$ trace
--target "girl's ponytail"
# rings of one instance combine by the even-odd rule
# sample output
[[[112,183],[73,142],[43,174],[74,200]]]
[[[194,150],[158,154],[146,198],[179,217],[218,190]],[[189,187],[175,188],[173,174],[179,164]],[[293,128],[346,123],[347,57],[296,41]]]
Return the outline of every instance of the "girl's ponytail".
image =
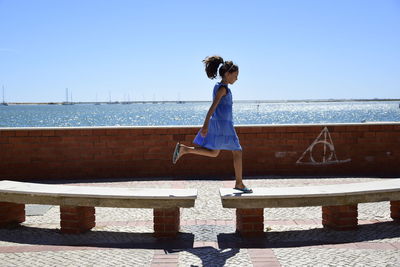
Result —
[[[217,77],[217,74],[219,65],[224,63],[224,61],[222,57],[218,56],[209,56],[211,57],[206,57],[203,61],[205,65],[205,70],[207,74],[208,78],[213,79]]]
[[[211,57],[206,57],[203,61],[205,65],[205,70],[207,74],[207,76],[211,79],[213,79],[217,77],[217,73],[219,72],[219,76],[224,77],[225,73],[229,72],[230,73],[238,71],[238,66],[231,61],[226,61],[224,62],[223,58],[219,56],[209,56]],[[218,70],[218,68],[220,64],[224,64],[220,67],[219,71]]]

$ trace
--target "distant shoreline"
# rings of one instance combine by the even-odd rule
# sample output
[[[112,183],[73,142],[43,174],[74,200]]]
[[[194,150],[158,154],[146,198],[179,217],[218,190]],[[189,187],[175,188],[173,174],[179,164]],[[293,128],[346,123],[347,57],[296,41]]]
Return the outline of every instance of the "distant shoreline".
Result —
[[[179,104],[192,103],[208,103],[212,101],[196,101],[190,100],[188,101],[125,101],[103,102],[5,102],[9,105],[76,105],[91,105],[89,104],[97,105],[124,104],[166,104],[175,103]],[[240,103],[302,103],[300,102],[308,103],[331,102],[393,102],[400,101],[400,99],[304,99],[302,100],[238,100],[233,102]]]

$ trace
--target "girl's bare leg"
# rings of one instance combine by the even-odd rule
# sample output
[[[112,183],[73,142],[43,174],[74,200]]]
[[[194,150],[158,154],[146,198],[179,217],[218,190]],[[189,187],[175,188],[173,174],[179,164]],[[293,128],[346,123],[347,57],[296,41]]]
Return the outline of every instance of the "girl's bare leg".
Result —
[[[193,154],[205,156],[210,157],[216,157],[219,155],[220,151],[221,150],[212,150],[200,147],[191,147],[181,144],[180,145],[180,151],[178,159],[184,155],[187,154]]]
[[[235,174],[236,179],[235,186],[235,187],[240,188],[245,188],[245,185],[243,184],[242,175],[242,151],[238,150],[240,151],[232,151],[233,155],[233,159]]]

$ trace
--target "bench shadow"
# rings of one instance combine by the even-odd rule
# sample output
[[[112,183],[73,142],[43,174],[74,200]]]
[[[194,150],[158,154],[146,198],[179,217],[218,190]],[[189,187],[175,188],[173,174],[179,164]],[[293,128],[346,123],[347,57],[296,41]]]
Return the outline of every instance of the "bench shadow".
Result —
[[[233,257],[240,252],[240,248],[231,248],[217,249],[213,247],[209,246],[204,246],[206,247],[187,249],[173,249],[165,250],[166,254],[185,252],[189,253],[195,256],[201,260],[201,266],[208,266],[221,267],[226,266],[226,262],[229,258]],[[196,265],[189,265],[192,267],[198,266]]]
[[[302,230],[276,231],[265,232],[262,236],[254,238],[243,238],[237,233],[217,233],[218,249],[211,247],[194,248],[195,235],[191,233],[181,232],[174,238],[155,238],[152,233],[145,233],[102,231],[91,231],[81,234],[62,234],[59,229],[40,228],[31,226],[23,225],[10,229],[0,229],[0,241],[18,244],[60,246],[78,246],[105,248],[115,248],[162,249],[169,253],[173,253],[185,251],[197,256],[203,261],[207,258],[209,253],[215,254],[224,262],[229,258],[238,253],[240,248],[280,248],[314,246],[353,243],[371,241],[375,241],[379,242],[385,239],[400,238],[399,223],[393,222],[380,222],[378,223],[359,225],[358,229],[353,231],[337,231],[320,228]],[[204,254],[205,248],[210,252]]]
[[[219,249],[210,246],[198,247],[194,248],[194,234],[181,232],[174,238],[155,238],[152,233],[115,232],[109,231],[90,231],[80,234],[62,234],[59,229],[40,228],[24,225],[19,225],[12,228],[6,229],[0,229],[0,241],[18,244],[45,246],[62,246],[75,247],[79,249],[79,247],[85,247],[113,249],[144,249],[163,250],[165,254],[170,254],[184,252],[190,253],[195,256],[202,262],[202,266],[213,266],[222,267],[226,265],[226,261],[237,254],[240,250],[239,248]]]
[[[232,248],[281,248],[313,246],[328,245],[352,243],[371,241],[394,238],[400,238],[399,223],[393,222],[382,222],[370,224],[359,225],[357,230],[351,231],[338,231],[321,228],[303,230],[277,231],[265,232],[262,236],[251,238],[243,238],[237,233],[221,233],[217,235],[218,245],[220,249]]]
[[[179,233],[175,238],[155,238],[152,233],[115,232],[109,231],[90,231],[80,234],[62,234],[59,229],[51,229],[34,227],[30,226],[20,225],[10,229],[0,229],[0,241],[20,244],[35,245],[64,246],[82,246],[87,247],[131,249],[133,248],[144,249],[180,249],[193,248],[194,242],[194,234],[188,233]]]
[[[203,266],[216,266],[221,267],[226,265],[227,260],[239,253],[241,248],[280,248],[303,247],[352,243],[380,240],[395,238],[400,238],[399,223],[393,222],[381,222],[379,223],[359,225],[358,229],[353,231],[337,231],[320,228],[302,230],[276,231],[265,232],[262,236],[254,238],[242,238],[238,233],[221,233],[217,234],[218,248],[210,246],[198,247],[194,247],[195,234],[189,233],[181,232],[174,238],[155,238],[152,233],[145,233],[102,231],[91,231],[81,234],[62,234],[59,229],[40,228],[26,225],[21,225],[11,229],[0,229],[0,241],[19,244],[53,246],[86,247],[124,249],[157,249],[164,250],[164,254],[182,253],[186,253],[186,256],[192,255],[198,258],[201,262]]]

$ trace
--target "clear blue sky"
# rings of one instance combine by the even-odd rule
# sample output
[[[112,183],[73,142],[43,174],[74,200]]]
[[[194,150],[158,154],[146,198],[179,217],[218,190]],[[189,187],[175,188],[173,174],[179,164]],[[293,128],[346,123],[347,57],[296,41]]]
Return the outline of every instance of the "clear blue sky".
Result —
[[[184,1],[86,0],[0,0],[0,86],[4,84],[6,102],[44,102],[65,100],[65,88],[69,88],[74,101],[82,101],[105,100],[119,100],[210,100],[214,82],[206,77],[201,60],[207,56],[217,54],[238,64],[240,69],[239,80],[231,87],[236,100],[324,99],[333,98],[400,98],[400,0],[295,0],[291,1],[281,0]]]

